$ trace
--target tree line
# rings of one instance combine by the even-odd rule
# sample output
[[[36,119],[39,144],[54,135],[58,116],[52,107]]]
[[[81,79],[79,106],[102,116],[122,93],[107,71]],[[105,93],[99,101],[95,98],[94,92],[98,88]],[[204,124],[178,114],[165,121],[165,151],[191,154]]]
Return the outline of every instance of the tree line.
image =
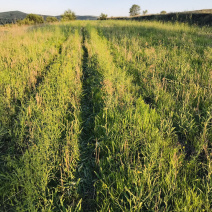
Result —
[[[19,25],[27,25],[40,24],[45,23],[45,21],[48,23],[58,22],[60,20],[53,16],[49,16],[45,19],[47,20],[44,20],[43,16],[34,14],[29,14],[22,20],[18,20],[17,23]],[[60,21],[65,21],[76,20],[76,16],[74,12],[69,9],[70,10],[66,10],[62,16],[61,14],[61,18]]]
[[[48,23],[58,22],[60,20],[53,16],[49,16],[44,20],[43,16],[34,14],[29,14],[22,20],[18,20],[17,23],[19,25],[27,25],[40,24],[45,23],[45,21]],[[76,13],[69,9],[65,11],[63,15],[61,15],[61,17],[60,21],[65,21],[76,20]],[[132,16],[136,16],[141,14],[141,7],[138,5],[134,4],[130,9],[129,13],[131,17]],[[107,14],[101,13],[101,14],[98,19],[99,20],[106,20],[108,16]],[[144,10],[143,13],[143,15],[146,15],[148,12],[148,10]],[[162,10],[160,14],[166,14],[166,11]]]
[[[141,8],[139,5],[133,4],[129,11],[130,16],[136,16],[141,15]],[[108,16],[107,14],[101,13],[101,14],[98,19],[99,20],[106,20]],[[148,10],[144,10],[142,13],[144,15],[146,15],[148,12]],[[168,13],[164,10],[160,12],[160,14],[164,14]]]
[[[141,7],[139,5],[133,4],[135,5],[131,5],[133,6],[131,7],[129,12],[130,14],[130,16],[134,16],[141,15]],[[148,10],[144,10],[143,13],[143,15],[146,15],[148,12]],[[160,14],[164,14],[168,13],[164,10],[160,12]]]

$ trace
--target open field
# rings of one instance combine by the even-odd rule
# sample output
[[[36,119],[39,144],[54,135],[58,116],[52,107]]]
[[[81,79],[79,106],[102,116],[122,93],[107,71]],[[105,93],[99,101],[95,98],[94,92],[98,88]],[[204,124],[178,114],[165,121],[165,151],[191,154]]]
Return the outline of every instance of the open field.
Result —
[[[212,205],[212,28],[192,26],[180,23],[172,23],[121,21],[76,21],[68,23],[30,27],[17,27],[0,31],[0,199],[0,211],[159,211],[212,211]]]

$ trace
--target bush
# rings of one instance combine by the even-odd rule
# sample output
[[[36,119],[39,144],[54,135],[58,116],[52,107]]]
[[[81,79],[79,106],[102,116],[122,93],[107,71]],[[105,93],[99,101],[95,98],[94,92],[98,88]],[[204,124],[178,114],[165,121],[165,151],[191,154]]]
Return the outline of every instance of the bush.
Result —
[[[56,17],[52,17],[50,16],[46,18],[46,22],[50,23],[55,22],[59,21],[58,20]]]
[[[21,20],[18,20],[17,23],[19,25],[27,25],[40,24],[44,23],[44,18],[42,16],[34,14],[28,14],[25,19]]]
[[[44,20],[42,16],[34,14],[28,14],[26,17],[26,19],[30,20],[28,21],[33,21],[35,25],[36,24],[39,24],[44,23]]]
[[[21,20],[18,20],[17,23],[19,26],[22,25],[31,25],[35,24],[34,21],[30,21],[30,20],[25,18],[26,19]]]
[[[160,14],[166,14],[167,12],[163,10],[163,11],[160,12]]]

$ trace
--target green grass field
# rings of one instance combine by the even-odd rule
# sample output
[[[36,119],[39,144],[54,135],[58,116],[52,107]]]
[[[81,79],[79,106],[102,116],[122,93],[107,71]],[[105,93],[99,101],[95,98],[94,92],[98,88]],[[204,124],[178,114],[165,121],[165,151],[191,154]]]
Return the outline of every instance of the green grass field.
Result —
[[[179,23],[142,22],[128,21],[75,21],[68,23],[30,27],[0,28],[0,201],[0,211],[114,211],[212,211],[212,27],[200,27]]]

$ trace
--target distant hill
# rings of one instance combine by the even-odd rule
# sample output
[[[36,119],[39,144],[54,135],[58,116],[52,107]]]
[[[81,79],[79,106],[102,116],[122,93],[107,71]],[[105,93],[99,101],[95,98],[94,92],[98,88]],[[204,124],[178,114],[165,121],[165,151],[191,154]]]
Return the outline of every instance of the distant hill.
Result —
[[[10,11],[8,12],[1,12],[0,15],[0,25],[12,23],[14,23],[18,20],[22,20],[29,14],[18,11]],[[98,17],[94,16],[77,16],[77,20],[97,20]],[[61,19],[61,16],[53,16],[51,17],[57,17],[55,18]],[[49,16],[47,15],[40,15],[43,16],[45,20],[46,18],[47,17]]]
[[[77,20],[97,20],[98,17],[96,16],[77,16]]]
[[[27,15],[28,14],[18,11],[11,11],[7,12],[1,12],[0,15],[0,24],[14,23],[15,22],[18,20],[20,20],[24,19]]]

